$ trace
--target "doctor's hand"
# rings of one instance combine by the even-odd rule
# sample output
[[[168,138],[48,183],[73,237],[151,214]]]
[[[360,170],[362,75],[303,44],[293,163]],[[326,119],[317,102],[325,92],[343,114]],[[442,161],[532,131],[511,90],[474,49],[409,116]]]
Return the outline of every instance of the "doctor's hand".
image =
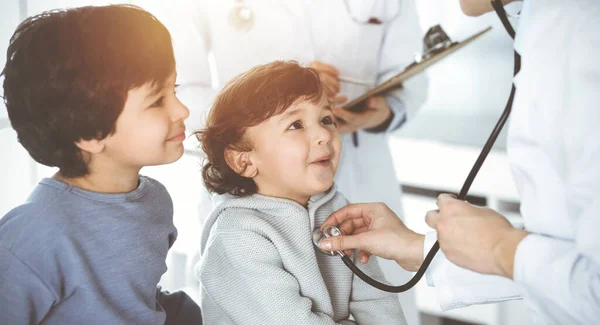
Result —
[[[357,112],[353,112],[339,107],[333,107],[333,113],[337,120],[338,126],[338,131],[343,134],[346,133],[352,133],[358,130],[375,128],[380,126],[391,117],[392,113],[391,109],[384,97],[380,96],[372,97],[367,100],[363,109]],[[335,104],[339,104],[337,100]]]
[[[366,203],[364,204],[350,204],[340,209],[327,218],[321,227],[330,226],[338,226],[343,234],[350,234],[346,236],[331,237],[322,241],[320,247],[325,250],[336,251],[351,249],[360,249],[359,257],[363,263],[367,263],[370,253],[384,258],[395,260],[401,267],[409,271],[416,271],[423,262],[423,246],[424,236],[409,230],[393,211],[383,203]]]
[[[513,274],[514,255],[518,244],[528,233],[512,226],[505,217],[492,209],[476,207],[464,201],[457,200],[454,196],[447,194],[441,194],[437,200],[438,210],[428,212],[426,216],[426,223],[436,230],[440,247],[448,259],[457,265],[479,273],[500,275],[505,277],[512,278]]]
[[[319,61],[312,61],[309,66],[315,69],[320,73],[321,79],[323,83],[329,90],[334,97],[340,92],[339,70],[333,66]]]

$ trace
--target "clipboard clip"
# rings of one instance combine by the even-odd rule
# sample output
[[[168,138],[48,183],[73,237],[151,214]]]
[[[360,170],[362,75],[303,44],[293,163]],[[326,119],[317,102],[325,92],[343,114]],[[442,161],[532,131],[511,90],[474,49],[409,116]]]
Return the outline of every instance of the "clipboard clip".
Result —
[[[384,81],[372,89],[346,103],[342,108],[352,111],[358,111],[362,108],[361,103],[371,97],[379,95],[402,86],[406,80],[422,72],[429,67],[437,63],[444,58],[452,54],[471,43],[492,29],[488,27],[459,42],[453,42],[438,24],[429,29],[423,39],[423,45],[424,53],[419,55],[418,59],[407,66],[404,70]]]
[[[448,36],[439,24],[438,25],[432,26],[423,37],[423,53],[415,53],[415,61],[412,65],[419,63],[437,53],[439,53],[455,44]]]

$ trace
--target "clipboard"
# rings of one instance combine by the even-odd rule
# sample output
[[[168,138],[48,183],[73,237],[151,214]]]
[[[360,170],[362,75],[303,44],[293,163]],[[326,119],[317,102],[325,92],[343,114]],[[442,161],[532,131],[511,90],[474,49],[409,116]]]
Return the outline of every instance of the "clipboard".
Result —
[[[422,72],[427,68],[460,49],[477,39],[493,28],[491,26],[469,37],[461,42],[453,42],[441,50],[434,53],[418,62],[414,62],[399,73],[384,82],[378,86],[370,90],[342,106],[343,109],[345,109],[356,112],[362,109],[361,103],[371,97],[380,95],[388,91],[401,87],[404,81]],[[445,33],[441,31],[444,35],[449,43],[450,42]],[[424,42],[428,42],[426,38]]]

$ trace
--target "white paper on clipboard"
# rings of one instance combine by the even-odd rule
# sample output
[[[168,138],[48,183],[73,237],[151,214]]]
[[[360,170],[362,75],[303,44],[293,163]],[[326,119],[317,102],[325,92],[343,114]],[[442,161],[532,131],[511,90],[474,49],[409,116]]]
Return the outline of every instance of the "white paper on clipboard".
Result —
[[[414,63],[408,66],[406,69],[392,77],[376,87],[359,96],[342,106],[342,108],[353,111],[359,110],[361,107],[359,104],[371,97],[380,95],[388,91],[402,86],[402,83],[406,80],[422,72],[427,68],[460,49],[477,39],[493,28],[491,26],[479,32],[460,42],[455,42],[443,50],[424,59],[418,63]]]

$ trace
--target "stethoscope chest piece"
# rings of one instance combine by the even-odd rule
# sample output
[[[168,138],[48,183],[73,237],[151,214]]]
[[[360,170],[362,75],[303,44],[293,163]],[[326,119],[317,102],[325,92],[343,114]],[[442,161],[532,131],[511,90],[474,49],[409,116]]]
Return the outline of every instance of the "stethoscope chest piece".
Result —
[[[341,231],[337,227],[333,226],[327,226],[322,229],[317,229],[313,231],[312,237],[313,243],[318,250],[327,255],[333,256],[338,255],[343,255],[343,252],[335,251],[328,251],[321,249],[319,245],[321,241],[327,238],[335,236],[341,236]]]
[[[243,0],[237,0],[235,4],[229,12],[229,23],[237,29],[247,31],[251,29],[254,23],[254,14],[250,7],[245,4]]]

